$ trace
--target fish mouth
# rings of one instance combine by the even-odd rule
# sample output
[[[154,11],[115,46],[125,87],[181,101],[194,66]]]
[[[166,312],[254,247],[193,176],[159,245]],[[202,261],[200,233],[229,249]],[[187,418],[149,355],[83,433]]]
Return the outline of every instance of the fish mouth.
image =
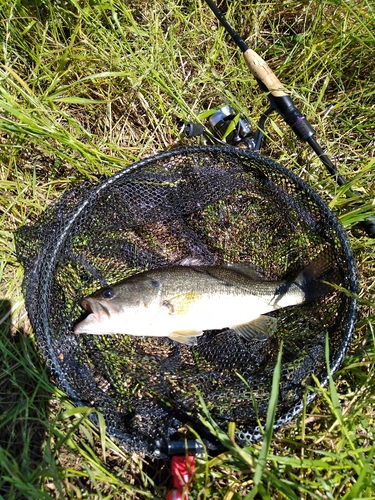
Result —
[[[81,321],[75,325],[74,329],[74,333],[79,334],[83,333],[100,334],[101,332],[101,325],[106,323],[111,316],[111,311],[103,305],[97,301],[86,298],[81,301],[81,305],[85,310],[89,314]]]
[[[94,316],[99,322],[103,316],[103,313],[106,319],[110,317],[111,316],[111,312],[107,306],[100,303],[101,302],[91,300],[87,298],[86,298],[81,301],[81,305],[89,314],[89,316]]]
[[[83,299],[81,303],[81,305],[87,312],[92,313],[94,312],[90,302],[88,299]]]

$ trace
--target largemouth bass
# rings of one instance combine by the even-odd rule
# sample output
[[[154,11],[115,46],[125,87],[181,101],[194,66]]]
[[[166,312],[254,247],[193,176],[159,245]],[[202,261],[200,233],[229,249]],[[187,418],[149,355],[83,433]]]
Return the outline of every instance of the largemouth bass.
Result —
[[[168,337],[175,341],[189,345],[194,345],[197,337],[207,330],[218,330],[228,327],[232,329],[245,339],[265,339],[275,331],[277,320],[265,314],[278,309],[306,303],[326,294],[332,289],[326,281],[334,272],[330,259],[323,252],[291,280],[277,281],[267,281],[250,266],[244,265],[213,266],[179,265],[146,271],[127,278],[111,286],[104,288],[82,300],[81,305],[89,314],[85,319],[77,324],[74,331],[78,334],[125,334],[137,336],[149,336]]]

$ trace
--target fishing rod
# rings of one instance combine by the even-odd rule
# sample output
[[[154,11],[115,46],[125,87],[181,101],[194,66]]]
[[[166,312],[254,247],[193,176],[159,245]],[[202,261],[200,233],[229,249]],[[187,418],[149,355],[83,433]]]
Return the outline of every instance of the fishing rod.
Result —
[[[259,150],[262,139],[264,122],[271,112],[275,111],[279,113],[287,124],[290,126],[299,139],[307,142],[336,181],[339,186],[345,185],[346,181],[340,174],[337,169],[315,139],[315,131],[306,118],[297,108],[290,97],[286,92],[281,82],[268,65],[255,51],[248,47],[246,43],[230,24],[213,0],[205,0],[207,4],[222,25],[242,52],[247,65],[262,90],[268,92],[268,96],[270,105],[266,112],[263,113],[260,121],[261,127],[256,140],[254,148]],[[374,215],[360,223],[369,236],[375,237],[375,215]],[[346,192],[347,196],[355,200],[359,200],[359,194],[348,188]]]

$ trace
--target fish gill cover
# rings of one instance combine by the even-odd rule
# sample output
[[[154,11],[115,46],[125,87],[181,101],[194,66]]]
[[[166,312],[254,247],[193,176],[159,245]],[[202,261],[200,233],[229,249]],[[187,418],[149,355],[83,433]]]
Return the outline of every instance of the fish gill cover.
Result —
[[[283,341],[283,354],[276,428],[293,419],[302,410],[304,393],[314,374],[322,384],[326,383],[325,340],[329,335],[331,373],[336,371],[345,355],[354,328],[356,301],[353,295],[357,289],[355,265],[345,233],[325,204],[305,183],[278,164],[260,155],[229,147],[209,146],[177,149],[143,160],[99,183],[86,182],[68,191],[33,224],[20,228],[16,234],[17,254],[25,269],[23,287],[28,313],[34,329],[39,349],[55,382],[76,404],[94,407],[104,414],[108,433],[116,437],[126,449],[164,458],[169,440],[189,438],[188,426],[193,427],[213,451],[218,445],[200,422],[200,394],[213,418],[226,431],[228,422],[235,421],[238,441],[244,443],[262,438],[259,423],[264,424],[269,400],[273,372],[280,346]],[[307,304],[281,309],[272,313],[277,320],[277,330],[265,340],[246,340],[228,328],[204,332],[193,346],[177,343],[166,337],[136,337],[125,335],[75,335],[73,326],[85,316],[80,301],[100,288],[142,271],[178,264],[188,258],[206,265],[245,264],[252,266],[266,280],[277,281],[293,277],[323,252],[332,262],[337,286],[331,292]],[[315,397],[312,391],[307,397],[308,404]]]

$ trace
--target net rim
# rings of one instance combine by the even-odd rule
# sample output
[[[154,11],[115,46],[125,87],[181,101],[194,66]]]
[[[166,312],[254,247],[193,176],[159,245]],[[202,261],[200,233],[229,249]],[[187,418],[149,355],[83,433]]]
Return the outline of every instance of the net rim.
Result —
[[[306,182],[289,170],[273,160],[262,155],[231,146],[216,146],[193,146],[176,148],[139,160],[93,186],[84,200],[73,209],[67,222],[57,241],[53,241],[42,249],[33,272],[39,279],[31,285],[33,289],[40,293],[50,288],[60,248],[68,236],[71,228],[76,220],[95,197],[103,190],[115,184],[122,178],[155,162],[167,161],[172,157],[184,155],[192,155],[206,152],[233,155],[244,158],[264,161],[303,190],[319,207],[324,215],[332,220],[335,231],[348,263],[350,274],[347,278],[352,293],[348,315],[349,319],[346,324],[346,333],[341,347],[336,356],[331,362],[330,373],[332,377],[341,365],[346,354],[354,331],[356,317],[357,299],[355,295],[358,293],[357,270],[351,248],[344,229],[334,213],[328,207],[322,199]],[[62,370],[56,352],[51,343],[53,336],[50,329],[49,322],[48,300],[41,300],[41,319],[43,334],[43,340],[46,344],[49,357],[48,367],[58,380],[58,384],[75,403],[80,406],[85,404],[78,393],[71,387]],[[304,403],[301,399],[288,413],[278,418],[273,426],[275,430],[296,418],[303,410]],[[260,427],[255,427],[250,442],[259,441],[263,436]],[[309,405],[317,396],[317,392],[309,392],[306,397],[306,404]],[[320,382],[322,388],[328,384],[329,378],[328,373]],[[39,272],[43,263],[46,270],[43,274]],[[125,436],[121,437],[126,442]],[[116,435],[116,431],[110,434]]]

